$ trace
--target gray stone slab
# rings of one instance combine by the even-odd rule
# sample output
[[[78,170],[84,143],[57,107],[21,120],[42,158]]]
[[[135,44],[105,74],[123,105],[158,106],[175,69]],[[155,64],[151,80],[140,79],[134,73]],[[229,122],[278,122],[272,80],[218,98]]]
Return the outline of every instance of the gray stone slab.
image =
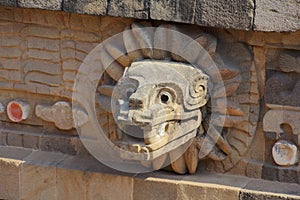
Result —
[[[184,1],[176,0],[177,1],[171,0],[155,0],[150,2],[150,17],[151,19],[164,20],[168,20],[172,19],[172,21],[191,23],[195,22],[194,21],[194,17],[195,13],[196,5],[194,0],[188,0]]]
[[[141,19],[148,19],[149,17],[148,12],[149,14],[149,2],[147,1],[134,0],[132,1],[116,0],[113,0],[109,1],[107,6],[108,15],[126,17],[131,17]]]
[[[62,0],[46,0],[48,1],[42,0],[18,0],[18,5],[19,7],[30,8],[37,8],[51,10],[61,10]]]
[[[64,0],[63,5],[63,11],[88,14],[98,15],[102,15],[106,14],[107,2],[106,0],[75,0],[77,1],[71,0]]]
[[[202,0],[197,0],[197,3],[195,17],[195,24],[214,27],[229,28],[248,30],[252,29],[254,9],[254,0],[235,0],[231,1],[221,0],[208,1]]]
[[[261,31],[294,31],[300,29],[299,13],[300,7],[300,2],[293,0],[256,0],[256,7],[255,14],[254,29]]]
[[[17,0],[0,0],[0,6],[11,6],[9,7],[13,6],[11,7],[17,7]]]

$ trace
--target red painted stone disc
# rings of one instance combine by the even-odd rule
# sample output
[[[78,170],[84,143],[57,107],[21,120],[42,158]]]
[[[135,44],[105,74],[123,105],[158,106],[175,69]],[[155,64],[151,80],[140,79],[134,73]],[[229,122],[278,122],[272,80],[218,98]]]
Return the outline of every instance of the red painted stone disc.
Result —
[[[14,122],[18,122],[22,121],[23,112],[22,107],[18,102],[10,102],[7,107],[7,111],[9,119]]]

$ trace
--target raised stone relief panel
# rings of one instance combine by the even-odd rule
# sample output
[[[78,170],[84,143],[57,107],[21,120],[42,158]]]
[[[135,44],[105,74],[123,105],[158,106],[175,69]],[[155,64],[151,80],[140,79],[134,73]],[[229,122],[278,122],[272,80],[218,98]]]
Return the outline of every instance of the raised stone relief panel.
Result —
[[[108,43],[104,45],[108,61],[102,58],[102,67],[111,62],[98,87],[98,100],[99,108],[98,121],[108,138],[117,146],[133,152],[143,152],[145,157],[153,158],[142,162],[143,165],[159,170],[167,160],[172,160],[170,168],[178,173],[195,173],[200,159],[211,170],[219,172],[226,172],[236,165],[248,150],[255,134],[259,111],[259,96],[256,71],[250,49],[245,44],[229,41],[218,42],[214,36],[197,29],[190,33],[197,44],[202,46],[203,51],[191,53],[189,48],[193,48],[193,42],[177,39],[172,31],[190,34],[184,26],[163,25],[152,31],[147,32],[140,24],[132,24],[129,30],[124,32],[121,40],[116,43]],[[118,109],[111,110],[113,99],[118,99]],[[210,55],[216,64],[215,68],[205,59]],[[186,149],[182,156],[172,159],[181,149]],[[124,159],[134,159],[139,160],[138,156],[134,158],[130,155],[122,154]],[[159,45],[171,48],[173,52],[164,51]],[[138,138],[142,135],[149,137],[142,141]],[[89,61],[94,63],[97,61],[87,57]],[[133,129],[136,135],[129,134]],[[131,53],[130,49],[138,49]],[[168,119],[166,123],[162,121]],[[134,48],[133,45],[139,45]],[[114,116],[116,112],[120,113]]]
[[[290,50],[270,49],[267,54],[269,59],[266,66],[267,70],[267,74],[265,98],[266,104],[269,109],[264,116],[263,123],[265,134],[271,140],[276,142],[273,147],[273,159],[277,165],[292,166],[298,162],[298,153],[297,153],[300,143],[299,137],[300,129],[299,123],[300,119],[300,101],[299,97],[300,93],[300,80],[299,82],[300,74],[299,68],[300,62],[300,53],[294,50]]]

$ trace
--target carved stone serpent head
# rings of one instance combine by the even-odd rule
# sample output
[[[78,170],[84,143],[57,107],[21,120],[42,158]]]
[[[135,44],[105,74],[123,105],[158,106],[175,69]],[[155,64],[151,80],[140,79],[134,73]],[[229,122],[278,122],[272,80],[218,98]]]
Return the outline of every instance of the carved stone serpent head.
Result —
[[[119,81],[117,91],[121,94],[118,100],[119,110],[117,114],[117,119],[127,137],[123,140],[123,144],[129,144],[130,147],[136,147],[135,151],[156,152],[158,153],[153,154],[153,158],[160,156],[165,153],[171,151],[196,136],[197,129],[201,125],[202,117],[200,108],[207,103],[207,86],[208,76],[198,69],[188,64],[160,61],[153,61],[149,60],[132,63],[130,68],[125,72],[123,77]]]

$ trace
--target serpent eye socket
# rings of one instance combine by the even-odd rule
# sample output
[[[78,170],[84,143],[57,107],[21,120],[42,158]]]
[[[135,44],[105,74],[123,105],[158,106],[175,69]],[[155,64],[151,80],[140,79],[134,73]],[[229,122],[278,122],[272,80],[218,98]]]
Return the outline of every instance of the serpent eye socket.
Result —
[[[174,102],[176,97],[175,92],[170,89],[169,89],[165,88],[167,89],[162,89],[159,94],[158,96],[159,100],[162,104],[169,104]]]

